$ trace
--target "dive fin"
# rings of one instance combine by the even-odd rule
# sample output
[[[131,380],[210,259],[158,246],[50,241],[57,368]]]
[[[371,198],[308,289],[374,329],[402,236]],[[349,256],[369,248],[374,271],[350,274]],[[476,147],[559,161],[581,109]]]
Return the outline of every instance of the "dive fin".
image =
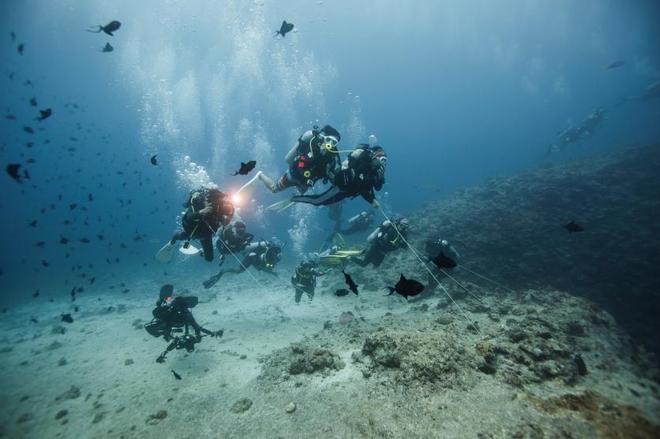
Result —
[[[188,242],[187,242],[179,248],[179,250],[182,254],[189,255],[195,255],[201,252],[199,251],[201,250]]]
[[[158,262],[165,263],[169,262],[172,258],[175,247],[176,246],[169,241],[155,254],[155,258]]]

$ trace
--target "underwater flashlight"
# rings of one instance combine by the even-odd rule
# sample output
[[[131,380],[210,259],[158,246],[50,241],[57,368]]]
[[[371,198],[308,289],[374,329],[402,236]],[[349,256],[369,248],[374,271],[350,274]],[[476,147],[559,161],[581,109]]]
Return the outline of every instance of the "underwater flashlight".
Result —
[[[233,204],[236,205],[240,206],[240,205],[242,202],[242,197],[237,193],[231,195],[231,199]]]

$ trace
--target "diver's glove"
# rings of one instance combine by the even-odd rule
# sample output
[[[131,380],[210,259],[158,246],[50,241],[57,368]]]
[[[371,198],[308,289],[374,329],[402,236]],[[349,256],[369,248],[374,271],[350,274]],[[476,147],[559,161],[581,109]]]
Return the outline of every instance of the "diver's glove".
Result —
[[[161,354],[156,360],[157,363],[164,363],[166,358],[165,359],[165,355]]]

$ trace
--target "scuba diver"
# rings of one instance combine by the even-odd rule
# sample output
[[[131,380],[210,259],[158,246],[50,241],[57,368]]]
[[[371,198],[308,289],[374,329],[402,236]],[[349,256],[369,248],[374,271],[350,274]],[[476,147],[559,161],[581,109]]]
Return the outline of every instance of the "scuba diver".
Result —
[[[182,218],[182,230],[176,233],[166,245],[162,247],[156,255],[156,259],[162,262],[167,262],[171,259],[176,241],[186,241],[183,246],[185,254],[197,254],[196,248],[190,246],[190,239],[198,239],[202,247],[202,256],[210,263],[213,259],[213,247],[212,238],[220,226],[225,226],[229,224],[234,214],[234,207],[229,196],[215,188],[203,188],[192,191],[184,205],[186,209]]]
[[[250,243],[254,237],[253,234],[246,232],[246,224],[242,221],[238,220],[226,227],[218,234],[218,238],[216,245],[219,255],[220,261],[220,265],[222,265],[227,254],[233,253],[235,254],[245,249]]]
[[[316,284],[316,280],[318,276],[323,276],[325,273],[317,269],[317,263],[312,259],[304,259],[297,267],[294,274],[291,279],[291,282],[295,291],[295,302],[299,304],[303,293],[307,294],[310,300],[313,300]]]
[[[322,194],[308,195],[302,194],[291,198],[291,201],[315,205],[328,205],[336,203],[348,197],[354,198],[360,196],[375,207],[379,207],[374,191],[379,191],[385,182],[384,176],[387,156],[383,148],[378,145],[372,147],[366,144],[359,144],[350,154],[340,170],[336,172],[331,180],[332,186]]]
[[[588,136],[591,136],[605,119],[605,111],[602,107],[597,107],[581,122],[578,125],[569,127],[559,133],[557,142],[549,146],[547,154],[564,150],[569,144],[577,142]]]
[[[152,311],[153,319],[144,326],[147,332],[155,337],[163,336],[164,340],[170,342],[165,351],[155,360],[160,363],[165,361],[167,353],[175,349],[184,349],[188,352],[192,352],[196,343],[201,342],[202,334],[209,335],[213,337],[222,337],[224,330],[210,331],[199,325],[194,318],[190,309],[197,305],[199,299],[195,296],[180,296],[174,297],[172,285],[167,284],[161,288],[159,298],[156,304],[156,308]],[[191,335],[188,328],[193,327],[195,334]],[[172,335],[176,332],[183,335]]]
[[[265,272],[277,277],[277,275],[273,270],[275,265],[280,261],[281,257],[282,246],[275,237],[273,240],[269,241],[264,240],[249,244],[245,249],[246,254],[238,267],[231,269],[221,269],[219,272],[203,282],[204,287],[207,289],[216,284],[225,273],[232,273],[236,274],[241,273],[251,266],[255,267],[259,271]]]
[[[409,221],[405,218],[394,220],[394,225],[389,221],[385,221],[375,230],[371,233],[367,239],[369,246],[366,251],[364,257],[360,259],[354,257],[350,259],[362,268],[372,263],[375,268],[381,265],[384,259],[386,254],[401,248],[407,247],[405,243],[398,234],[396,229],[398,229],[402,236],[405,238],[409,229]]]
[[[326,125],[319,130],[316,126],[311,130],[306,131],[287,154],[285,159],[290,168],[276,182],[261,171],[257,172],[255,176],[238,191],[239,193],[258,179],[272,192],[276,193],[291,187],[296,187],[302,195],[321,178],[325,181],[332,179],[336,171],[340,166],[340,160],[337,145],[341,138],[340,133],[330,125]]]

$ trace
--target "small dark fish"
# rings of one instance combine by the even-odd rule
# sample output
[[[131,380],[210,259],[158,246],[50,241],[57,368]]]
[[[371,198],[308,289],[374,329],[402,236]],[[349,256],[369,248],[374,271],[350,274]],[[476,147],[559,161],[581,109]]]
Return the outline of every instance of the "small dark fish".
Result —
[[[106,45],[102,48],[102,52],[104,53],[108,53],[114,51],[114,47],[108,43],[106,43]]]
[[[40,116],[36,118],[36,120],[41,121],[42,121],[48,118],[52,115],[52,109],[50,108],[48,108],[44,110],[40,110]]]
[[[73,319],[71,315],[72,314],[67,313],[61,315],[61,321],[69,323],[73,323],[74,320]]]
[[[21,176],[19,172],[22,164],[18,164],[14,163],[12,164],[8,164],[6,168],[6,171],[11,178],[20,183],[25,179],[29,179],[29,174],[25,170]]]
[[[79,312],[79,307],[77,306],[74,307],[74,312]]]
[[[439,255],[431,259],[431,260],[437,267],[441,269],[445,268],[449,269],[453,268],[457,266],[457,264],[454,260],[447,256],[442,252]]]
[[[155,166],[159,165],[158,164],[157,157],[158,154],[154,154],[150,159],[150,163]]]
[[[90,193],[88,195],[88,201],[90,202],[94,201],[93,195],[94,194]]]
[[[60,234],[60,239],[59,243],[65,245],[69,243],[69,240],[63,236],[61,235]]]
[[[36,218],[35,220],[31,221],[28,225],[31,227],[36,227],[37,223],[37,222]]]
[[[74,302],[76,298],[76,289],[75,287],[73,288],[72,289],[70,293],[72,300],[72,302]]]
[[[241,175],[246,175],[255,168],[256,165],[256,161],[252,160],[245,163],[241,162],[241,164],[240,169],[233,174],[235,176],[240,174]]]
[[[49,267],[49,263],[45,260],[42,260],[41,262],[42,266],[47,267],[45,268]]]
[[[35,107],[39,105],[38,104],[36,98],[37,97],[32,97],[29,102],[31,106]]]
[[[36,318],[32,317],[30,319],[31,324],[32,323],[37,324],[38,322],[38,320]]]
[[[39,241],[35,243],[35,246],[43,248],[45,244],[45,242],[43,241]]]
[[[40,293],[41,292],[37,289],[32,295],[33,298],[35,298],[39,297]]]
[[[279,30],[275,32],[274,36],[281,35],[283,38],[288,33],[293,30],[294,26],[294,24],[292,23],[288,23],[284,20],[281,25],[280,29]]]
[[[14,31],[11,31],[10,33],[10,37],[12,42],[15,42],[16,38],[16,35]]]
[[[349,294],[349,290],[345,289],[337,289],[334,294],[339,297],[341,297],[345,296]]]
[[[402,273],[400,279],[394,287],[387,287],[391,292],[387,295],[391,295],[395,292],[400,295],[407,299],[411,297],[415,296],[419,294],[424,290],[424,286],[419,282],[415,280],[410,279],[406,279]]]
[[[80,241],[82,243],[86,243],[84,244],[90,243],[90,240],[87,238],[81,238]]]
[[[87,29],[88,32],[97,33],[103,32],[107,34],[108,35],[113,36],[113,32],[117,31],[121,26],[121,22],[114,20],[105,25],[105,26],[100,25],[96,26],[93,26],[89,29]],[[97,27],[99,28],[95,30],[92,28],[95,28]]]
[[[5,119],[10,120],[16,120],[16,116],[12,114],[7,114],[5,117]]]
[[[353,280],[349,274],[347,274],[343,269],[342,271],[343,275],[344,273],[345,281],[351,291],[356,295],[358,295],[358,286]]]
[[[25,145],[28,148],[32,148],[34,146],[34,142],[26,142]]]
[[[27,79],[29,80],[24,81],[23,85],[26,86],[34,87],[34,85],[31,80]]]
[[[24,52],[24,47],[25,49],[24,43],[20,43],[17,47],[17,52],[22,56]]]
[[[70,205],[69,203],[69,208],[70,210],[74,210],[77,206],[77,203],[71,203]]]
[[[182,378],[178,373],[173,370],[171,370],[171,371],[173,375],[176,380],[181,380]]]
[[[28,126],[24,126],[23,130],[25,130],[23,131],[30,134],[34,134],[34,129]]]
[[[617,60],[604,67],[605,70],[609,70],[621,67],[625,64],[625,61],[621,60]]]
[[[584,228],[580,225],[572,221],[567,224],[563,226],[569,233],[573,233],[580,232],[584,231]]]

